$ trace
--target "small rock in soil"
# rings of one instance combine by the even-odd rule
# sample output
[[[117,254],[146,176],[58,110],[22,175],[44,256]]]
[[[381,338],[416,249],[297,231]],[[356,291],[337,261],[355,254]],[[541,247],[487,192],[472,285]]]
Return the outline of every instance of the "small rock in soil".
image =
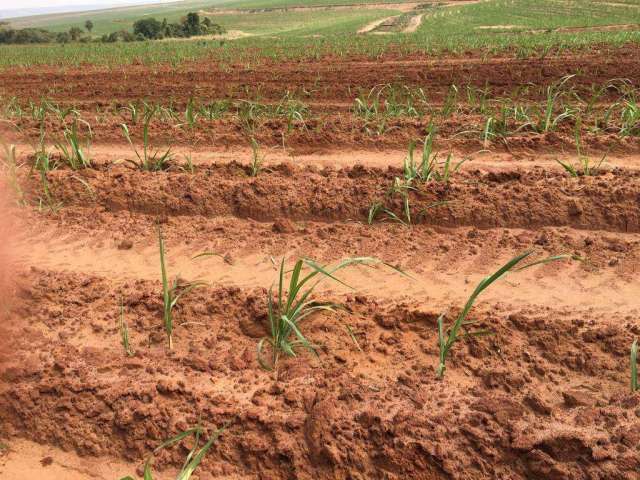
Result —
[[[284,218],[280,219],[277,219],[274,223],[272,227],[272,231],[276,233],[293,233],[297,231],[297,227],[291,220]]]
[[[570,408],[574,408],[580,406],[591,406],[595,404],[595,399],[590,395],[588,393],[577,390],[571,390],[562,393],[565,405]]]
[[[129,250],[133,247],[133,243],[131,240],[125,239],[120,242],[117,247],[120,250]]]

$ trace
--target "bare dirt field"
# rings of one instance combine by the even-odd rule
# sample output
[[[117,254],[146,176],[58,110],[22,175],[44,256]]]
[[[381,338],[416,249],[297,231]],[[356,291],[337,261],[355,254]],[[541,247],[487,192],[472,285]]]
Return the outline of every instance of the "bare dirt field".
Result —
[[[0,403],[0,478],[115,479],[138,472],[149,454],[166,439],[200,422],[207,432],[228,425],[197,471],[198,479],[591,479],[635,479],[640,471],[640,396],[630,392],[629,348],[640,332],[640,144],[638,137],[591,129],[581,137],[584,150],[607,161],[589,174],[571,176],[555,160],[578,162],[573,122],[541,133],[523,129],[501,140],[463,133],[482,116],[461,87],[491,88],[493,96],[518,95],[525,104],[545,103],[545,88],[572,74],[572,93],[583,96],[619,77],[638,87],[638,48],[626,47],[607,52],[530,58],[465,56],[457,58],[344,58],[221,70],[207,63],[180,68],[136,66],[128,70],[35,68],[0,72],[0,94],[25,102],[42,98],[73,106],[92,128],[91,166],[75,170],[64,164],[45,173],[46,192],[31,149],[42,124],[27,115],[3,124],[3,134],[17,146],[18,179],[26,206],[3,208],[0,262],[3,295]],[[171,102],[182,112],[191,97],[242,101],[249,86],[264,104],[278,103],[286,92],[295,90],[316,114],[288,131],[286,118],[268,118],[250,126],[265,158],[261,171],[252,177],[247,128],[240,115],[228,115],[187,128],[160,121],[151,124],[151,136],[177,153],[166,169],[146,172],[121,159],[136,159],[119,126],[129,121],[134,144],[143,142],[142,122],[133,123],[123,108],[138,100]],[[277,376],[259,366],[257,344],[269,331],[267,291],[276,282],[282,257],[291,268],[298,258],[310,258],[327,265],[353,257],[374,256],[409,275],[384,266],[348,268],[335,274],[351,288],[326,280],[313,298],[343,304],[340,310],[316,312],[302,323],[303,335],[316,346],[317,357],[304,349],[280,361]],[[434,150],[467,159],[448,180],[416,182],[401,195],[388,194],[402,170],[409,140],[424,138],[431,122],[427,116],[393,117],[383,127],[351,113],[357,90],[367,92],[383,83],[422,88],[429,103],[443,108],[454,84],[460,91],[455,111],[440,122]],[[564,253],[575,258],[543,264],[506,276],[481,295],[468,318],[491,335],[461,337],[449,354],[445,378],[437,378],[439,314],[450,325],[479,281],[516,255],[530,249],[536,259]],[[207,284],[184,295],[176,307],[172,350],[163,331],[163,303],[157,227],[163,231],[169,275]],[[187,448],[164,449],[154,461],[162,480],[183,463]],[[394,222],[382,215],[368,222],[371,205],[378,202],[401,218],[407,205],[412,218]],[[585,118],[591,119],[620,92],[605,88]],[[121,343],[120,301],[134,354],[127,356]],[[65,124],[49,118],[44,124],[51,135],[62,134]],[[220,255],[193,259],[202,251]]]

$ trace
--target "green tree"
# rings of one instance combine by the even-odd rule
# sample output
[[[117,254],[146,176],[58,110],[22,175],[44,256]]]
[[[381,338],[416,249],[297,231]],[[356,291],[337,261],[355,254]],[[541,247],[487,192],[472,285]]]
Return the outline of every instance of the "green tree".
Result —
[[[155,39],[159,37],[162,30],[162,25],[159,21],[154,18],[147,18],[136,21],[133,26],[133,32],[135,35],[139,35],[147,39]]]
[[[202,27],[200,21],[199,14],[195,12],[189,12],[183,22],[183,26],[186,36],[193,36],[202,34]]]
[[[56,37],[56,41],[59,43],[67,43],[71,41],[71,37],[69,33],[70,32],[59,32]]]
[[[81,29],[77,27],[72,27],[71,29],[70,27],[69,34],[70,36],[72,41],[77,41],[83,33]]]
[[[94,25],[92,21],[91,20],[87,20],[85,23],[85,29],[89,32],[91,32],[93,29]]]

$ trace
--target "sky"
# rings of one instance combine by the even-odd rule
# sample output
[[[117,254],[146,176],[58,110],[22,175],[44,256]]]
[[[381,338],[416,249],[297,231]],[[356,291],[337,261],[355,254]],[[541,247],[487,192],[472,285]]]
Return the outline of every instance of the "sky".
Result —
[[[119,6],[133,3],[144,3],[139,0],[136,2],[136,0],[0,0],[0,9],[5,10],[44,7],[55,7],[78,6],[94,5],[107,7],[114,6]]]
[[[163,3],[176,0],[0,0],[0,19],[9,17],[31,15],[45,13],[54,13],[69,12],[130,5],[149,3]]]

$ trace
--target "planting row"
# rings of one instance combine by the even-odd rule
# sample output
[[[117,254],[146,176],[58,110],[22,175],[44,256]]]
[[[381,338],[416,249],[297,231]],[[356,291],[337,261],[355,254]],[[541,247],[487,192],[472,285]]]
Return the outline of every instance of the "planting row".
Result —
[[[184,432],[157,451],[156,466],[182,464],[186,451],[167,448],[178,440],[196,434],[216,440],[224,424],[220,445],[201,467],[215,475],[261,475],[276,478],[341,475],[356,468],[374,475],[383,463],[391,474],[419,478],[478,478],[515,472],[536,477],[552,471],[573,475],[586,471],[591,475],[632,473],[640,464],[635,446],[636,423],[628,411],[638,406],[638,397],[628,393],[637,368],[627,360],[636,328],[629,319],[613,313],[605,326],[588,311],[538,309],[528,306],[471,308],[478,295],[504,274],[532,265],[519,255],[480,283],[466,303],[448,314],[356,296],[340,303],[319,303],[313,294],[316,279],[334,282],[315,262],[304,261],[305,269],[275,270],[272,291],[201,287],[184,294],[173,306],[175,342],[170,351],[163,316],[167,305],[159,282],[134,281],[116,285],[108,279],[35,270],[19,275],[19,304],[15,310],[27,323],[5,325],[15,339],[15,356],[3,368],[2,377],[12,385],[0,390],[0,421],[5,431],[25,430],[33,438],[94,455],[122,455],[135,461],[176,432]],[[278,382],[259,366],[273,367],[272,344],[291,347],[279,357]],[[314,307],[316,314],[289,318],[282,309],[303,299],[301,314]],[[186,463],[196,467],[208,449],[197,448]],[[289,336],[273,338],[274,329],[288,325]],[[356,268],[356,259],[349,260],[343,268]],[[294,351],[298,357],[284,361]],[[447,376],[438,381],[436,371]]]
[[[479,139],[485,144],[516,136],[554,132],[573,133],[577,148],[580,148],[580,137],[589,134],[614,134],[620,137],[636,137],[640,135],[640,107],[637,90],[626,80],[612,80],[598,87],[592,86],[588,94],[580,95],[570,83],[572,76],[568,76],[544,89],[544,101],[539,103],[522,100],[528,95],[522,89],[507,98],[492,98],[488,91],[467,86],[463,89],[452,85],[441,103],[432,103],[421,88],[385,86],[375,88],[358,96],[350,109],[353,117],[346,117],[337,105],[338,118],[314,113],[313,107],[287,92],[278,103],[264,103],[258,100],[233,100],[197,101],[192,96],[184,106],[165,105],[151,102],[132,102],[126,105],[112,105],[82,112],[71,104],[57,104],[50,101],[21,105],[15,97],[4,105],[4,117],[32,139],[39,133],[41,144],[53,132],[58,144],[71,135],[78,136],[78,142],[89,142],[93,136],[92,127],[122,129],[126,140],[132,128],[139,132],[138,138],[146,140],[150,131],[171,127],[177,131],[169,137],[199,138],[200,134],[212,134],[211,127],[221,128],[221,119],[231,120],[248,138],[256,136],[266,127],[280,132],[282,141],[293,133],[306,132],[312,136],[319,136],[336,121],[348,120],[369,136],[379,136],[396,130],[398,121],[415,119],[424,130],[435,121],[448,136]],[[457,124],[454,120],[461,116],[465,121]]]
[[[367,92],[380,84],[394,84],[422,88],[433,101],[441,102],[451,85],[462,87],[460,98],[464,98],[464,86],[468,84],[478,89],[487,89],[490,96],[512,96],[519,85],[530,98],[547,98],[543,88],[566,75],[577,74],[572,82],[579,94],[588,96],[593,85],[605,85],[612,79],[628,79],[637,85],[640,75],[635,58],[638,54],[638,44],[628,43],[612,49],[600,44],[584,48],[578,56],[570,51],[552,49],[532,58],[518,58],[513,54],[499,55],[470,52],[462,57],[434,58],[427,53],[417,54],[380,54],[374,60],[345,54],[299,62],[287,62],[286,55],[258,61],[253,57],[240,63],[230,64],[209,61],[182,63],[178,66],[167,63],[151,66],[142,64],[117,67],[69,67],[49,66],[7,69],[0,72],[3,98],[15,96],[24,100],[41,95],[64,101],[109,105],[115,99],[124,103],[144,99],[165,101],[174,97],[182,106],[190,95],[199,98],[243,98],[255,100],[266,99],[271,103],[280,99],[287,90],[306,100],[352,102],[361,90]],[[212,48],[195,44],[191,46],[211,53]],[[353,35],[348,35],[348,41],[353,42]]]
[[[623,169],[585,171],[583,166],[566,166],[577,170],[576,176],[542,170],[494,172],[459,171],[460,162],[449,159],[443,164],[413,162],[408,158],[403,169],[391,168],[384,170],[359,166],[341,169],[307,167],[301,168],[287,164],[273,165],[257,172],[254,167],[231,164],[196,167],[195,173],[180,171],[140,172],[122,165],[108,166],[102,172],[92,169],[43,171],[31,173],[25,168],[15,169],[12,183],[20,204],[36,205],[41,210],[57,212],[64,206],[86,207],[101,206],[112,212],[125,211],[164,216],[168,215],[233,216],[271,222],[285,216],[293,220],[327,221],[334,220],[374,223],[390,221],[408,225],[416,223],[445,226],[508,227],[536,228],[546,226],[566,226],[622,232],[640,232],[640,219],[637,206],[640,185],[637,172]]]

